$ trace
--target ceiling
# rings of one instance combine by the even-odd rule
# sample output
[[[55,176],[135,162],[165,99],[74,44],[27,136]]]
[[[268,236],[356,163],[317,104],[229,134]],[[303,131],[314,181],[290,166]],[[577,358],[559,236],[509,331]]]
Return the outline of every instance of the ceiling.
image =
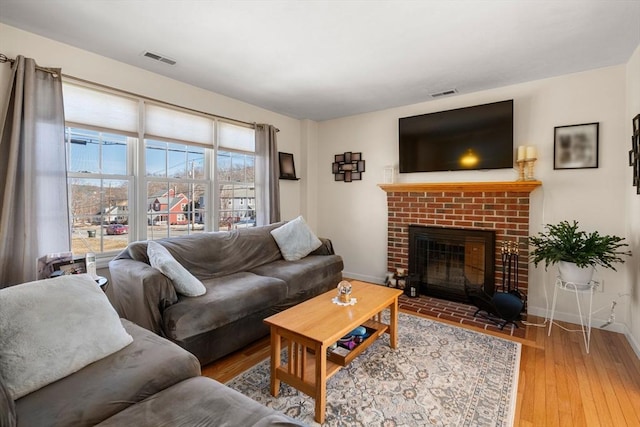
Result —
[[[563,0],[455,0],[396,1],[264,0],[260,1],[150,0],[124,1],[96,0],[0,0],[0,22],[289,116],[302,119],[324,120],[431,100],[431,94],[454,88],[461,94],[596,68],[626,63],[640,42],[640,0]],[[146,50],[177,60],[173,66],[143,57]]]

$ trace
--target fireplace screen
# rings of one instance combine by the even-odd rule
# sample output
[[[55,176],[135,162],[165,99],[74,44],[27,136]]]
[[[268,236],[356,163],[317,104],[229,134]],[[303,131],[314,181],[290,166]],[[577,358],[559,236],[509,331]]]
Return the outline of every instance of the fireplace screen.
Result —
[[[465,287],[481,288],[490,295],[494,293],[494,258],[495,232],[488,230],[475,230],[457,229],[411,225],[409,229],[409,272],[413,280],[419,280],[421,294],[457,301],[468,301],[466,296]]]

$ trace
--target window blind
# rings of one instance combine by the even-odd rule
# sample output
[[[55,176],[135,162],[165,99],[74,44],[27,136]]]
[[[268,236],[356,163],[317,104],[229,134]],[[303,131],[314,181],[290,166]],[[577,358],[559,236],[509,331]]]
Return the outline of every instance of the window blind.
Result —
[[[133,99],[67,83],[63,83],[63,98],[65,117],[65,121],[80,124],[123,131],[136,135],[138,124],[138,101]]]
[[[175,141],[182,141],[190,143],[197,143],[212,147],[214,143],[214,133],[213,129],[214,123],[212,119],[195,114],[191,114],[149,103],[146,103],[145,107],[146,111],[145,122],[145,137],[150,138],[158,138]]]
[[[255,130],[251,128],[236,125],[221,121],[219,124],[219,140],[218,144],[220,148],[230,149],[249,152],[255,152]]]

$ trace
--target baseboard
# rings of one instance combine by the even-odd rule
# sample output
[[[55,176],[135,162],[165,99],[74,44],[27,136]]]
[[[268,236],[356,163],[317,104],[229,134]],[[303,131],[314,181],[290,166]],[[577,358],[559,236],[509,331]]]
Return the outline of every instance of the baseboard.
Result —
[[[592,316],[591,323],[592,328],[602,329],[624,334],[626,329],[626,325],[622,323],[616,322],[610,324],[603,328],[602,326],[606,323],[608,319],[603,319]],[[581,324],[580,318],[577,313],[569,313],[556,310],[554,314],[554,320],[557,320],[574,324],[578,326]],[[550,315],[550,312],[543,308],[533,307],[528,307],[528,313],[531,314],[548,319]]]
[[[611,331],[614,332],[624,334],[636,354],[640,357],[640,348],[633,338],[628,328],[624,323],[616,322],[610,324],[603,328],[602,326],[606,323],[607,319],[592,317],[591,323],[593,328]],[[557,320],[574,324],[578,327],[581,325],[579,314],[573,313],[559,312],[557,309],[554,314],[554,320]],[[544,308],[529,306],[527,313],[548,319],[550,314],[551,313]]]
[[[343,271],[343,277],[346,278],[363,281],[366,282],[378,284],[384,284],[384,278],[380,278],[378,277],[365,275],[354,273]]]
[[[627,328],[626,324],[624,328],[625,330],[624,334],[633,350],[638,358],[639,360],[640,358],[640,345],[635,339],[628,327]]]

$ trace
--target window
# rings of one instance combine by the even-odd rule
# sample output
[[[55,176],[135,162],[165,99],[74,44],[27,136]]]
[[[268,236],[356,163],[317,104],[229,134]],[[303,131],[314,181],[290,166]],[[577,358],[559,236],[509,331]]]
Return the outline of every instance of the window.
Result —
[[[219,151],[217,158],[220,206],[218,226],[220,230],[227,230],[255,226],[255,155],[224,151]]]
[[[163,238],[215,230],[255,226],[255,134],[252,128],[221,120],[214,117],[166,106],[158,103],[83,86],[64,83],[65,117],[67,121],[66,136],[72,243],[73,254],[95,253],[108,260],[131,241]]]
[[[76,254],[109,252],[123,249],[128,244],[129,204],[131,181],[128,165],[128,144],[134,142],[132,138],[122,135],[86,129],[67,127],[65,134],[68,153],[68,177],[70,200],[70,209],[72,232],[72,251]],[[114,224],[120,224],[127,227],[119,227],[120,232],[116,234],[108,226]]]
[[[145,140],[145,144],[147,211],[147,239],[156,239],[205,231],[205,220],[209,204],[204,202],[209,199],[206,192],[211,185],[210,174],[205,159],[210,157],[211,149],[206,149],[198,146],[150,140]]]

